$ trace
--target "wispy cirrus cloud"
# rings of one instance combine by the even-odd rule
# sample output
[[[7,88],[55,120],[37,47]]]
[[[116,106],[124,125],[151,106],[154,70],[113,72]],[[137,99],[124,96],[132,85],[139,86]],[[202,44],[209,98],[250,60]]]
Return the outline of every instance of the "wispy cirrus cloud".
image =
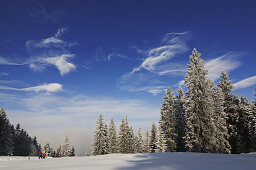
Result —
[[[54,36],[43,39],[39,41],[35,40],[29,40],[26,42],[26,46],[28,49],[39,48],[57,48],[64,49],[66,47],[70,47],[76,45],[77,45],[77,43],[64,41],[61,37],[66,31],[67,33],[67,28],[59,28],[55,34],[54,35]]]
[[[66,13],[62,10],[57,10],[51,11],[45,8],[41,3],[34,1],[33,5],[28,11],[28,16],[31,18],[36,19],[41,21],[45,21],[53,23],[55,23]]]
[[[3,65],[11,65],[15,66],[16,64],[16,66],[21,65],[26,65],[27,63],[26,62],[22,63],[20,63],[13,61],[12,60],[1,57],[0,58],[0,64]]]
[[[54,65],[59,71],[62,76],[70,72],[75,69],[76,69],[76,67],[73,63],[69,62],[69,58],[71,58],[75,55],[71,54],[61,54],[63,55],[53,57],[41,58],[37,58],[34,60],[32,60],[29,66],[32,70],[36,71],[40,71],[44,69],[47,65]]]
[[[215,81],[220,78],[221,72],[222,71],[229,72],[236,69],[237,68],[241,65],[241,62],[237,59],[240,59],[238,58],[244,55],[244,53],[238,52],[228,52],[221,56],[205,62],[205,66],[208,71],[208,77],[213,81]]]
[[[147,58],[141,63],[139,67],[135,67],[130,74],[132,74],[141,70],[141,69],[145,69],[151,72],[157,72],[161,74],[163,74],[171,72],[176,72],[177,69],[169,70],[169,72],[164,68],[161,67],[164,63],[177,56],[177,54],[183,53],[187,51],[188,49],[186,44],[186,40],[187,40],[189,36],[189,32],[183,32],[181,33],[167,33],[163,39],[162,40],[163,45],[155,48],[153,48],[147,51]],[[178,69],[179,73],[180,69]]]
[[[46,84],[35,86],[24,88],[16,88],[4,86],[0,86],[0,89],[5,90],[23,91],[28,92],[46,92],[48,93],[57,92],[62,90],[62,85],[58,83],[48,83],[50,84]]]
[[[110,61],[114,58],[117,58],[126,59],[129,57],[123,54],[119,53],[114,52],[116,53],[111,53],[108,55],[107,55],[106,59],[108,60],[106,61]]]
[[[185,63],[180,63],[172,61],[172,59],[184,53],[188,50],[187,43],[190,37],[190,32],[182,32],[180,33],[167,33],[161,41],[161,45],[147,50],[143,52],[139,51],[139,55],[144,55],[145,59],[140,64],[138,67],[134,67],[131,72],[124,74],[118,81],[117,86],[122,90],[134,91],[139,92],[145,91],[155,95],[159,93],[163,92],[166,87],[167,83],[160,78],[163,76],[174,76],[183,75],[186,69]]]
[[[0,76],[8,76],[9,74],[10,73],[4,72],[0,72]]]
[[[237,89],[246,88],[251,86],[256,85],[256,76],[253,76],[242,80],[235,83],[234,82],[234,87]]]
[[[59,71],[61,75],[62,76],[76,69],[76,65],[69,60],[75,56],[75,55],[70,53],[66,48],[74,45],[78,43],[73,43],[62,40],[61,37],[67,30],[67,28],[59,28],[53,37],[46,38],[39,41],[32,40],[28,40],[26,43],[27,50],[28,50],[31,56],[30,58],[25,58],[22,62],[13,60],[6,58],[0,57],[0,64],[3,65],[9,65],[16,66],[27,65],[31,70],[36,71],[41,71],[45,70],[46,67],[51,66],[55,66]],[[36,49],[38,48],[42,49],[39,51]],[[34,55],[34,50],[36,51]]]

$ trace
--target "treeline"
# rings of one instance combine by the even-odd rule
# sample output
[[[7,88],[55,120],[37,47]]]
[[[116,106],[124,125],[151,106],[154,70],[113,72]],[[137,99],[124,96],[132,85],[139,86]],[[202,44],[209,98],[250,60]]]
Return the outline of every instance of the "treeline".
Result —
[[[14,155],[15,156],[36,156],[40,153],[41,148],[40,144],[38,144],[36,136],[32,138],[29,135],[25,130],[21,128],[19,123],[14,129],[14,127],[9,121],[3,108],[1,108],[0,111],[0,156]]]
[[[140,128],[139,129],[136,135],[134,133],[132,127],[129,126],[127,117],[122,119],[120,125],[118,134],[117,135],[116,128],[113,117],[112,120],[111,118],[108,128],[107,126],[103,119],[102,115],[100,114],[96,123],[96,126],[94,132],[94,137],[92,145],[92,155],[98,155],[112,153],[143,153],[150,152],[150,136],[148,131],[144,139],[143,136],[142,132]]]
[[[190,58],[190,65],[188,63],[186,77],[184,81],[187,91],[184,93],[181,87],[178,88],[176,97],[169,86],[166,92],[161,110],[160,127],[162,135],[164,150],[169,152],[176,151],[204,152],[217,153],[248,153],[256,150],[256,96],[252,103],[249,102],[247,98],[241,96],[240,98],[235,94],[230,93],[234,88],[228,76],[224,71],[221,73],[220,80],[216,86],[207,76],[208,71],[204,66],[204,61],[200,58],[200,54],[194,49]]]
[[[47,142],[45,146],[44,146],[42,151],[48,156],[53,157],[70,157],[75,156],[75,150],[74,145],[71,149],[69,142],[68,136],[66,136],[64,140],[64,144],[58,146],[57,150],[55,152],[52,147],[51,148],[49,142]]]
[[[218,153],[246,153],[256,151],[256,90],[254,102],[250,103],[247,98],[243,97],[239,98],[237,94],[231,93],[234,87],[229,79],[228,74],[223,71],[220,76],[220,81],[215,85],[207,76],[208,72],[204,65],[204,61],[200,58],[200,54],[194,49],[190,58],[190,64],[188,64],[186,76],[184,83],[186,87],[186,93],[180,86],[177,90],[176,96],[169,86],[166,91],[160,113],[159,127],[157,128],[154,122],[152,125],[151,134],[147,131],[144,138],[140,129],[135,136],[132,127],[129,127],[127,117],[122,119],[118,135],[112,118],[108,128],[103,119],[101,114],[96,124],[92,148],[92,154],[95,155],[111,153],[136,153],[159,152],[195,152]]]

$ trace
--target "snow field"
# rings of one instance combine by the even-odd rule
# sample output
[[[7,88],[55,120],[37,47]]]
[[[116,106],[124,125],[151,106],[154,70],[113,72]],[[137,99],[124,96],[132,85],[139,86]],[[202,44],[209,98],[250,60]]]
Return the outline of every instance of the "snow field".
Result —
[[[139,169],[154,170],[256,170],[256,153],[248,154],[218,154],[196,153],[151,153],[149,154],[112,154],[95,156],[83,157],[75,157],[53,158],[47,158],[44,160],[33,158],[29,160],[25,157],[20,160],[19,158],[10,160],[6,157],[0,157],[2,161],[0,161],[0,170],[32,170],[36,169],[53,170],[112,170],[135,170]],[[2,159],[5,158],[6,160]]]

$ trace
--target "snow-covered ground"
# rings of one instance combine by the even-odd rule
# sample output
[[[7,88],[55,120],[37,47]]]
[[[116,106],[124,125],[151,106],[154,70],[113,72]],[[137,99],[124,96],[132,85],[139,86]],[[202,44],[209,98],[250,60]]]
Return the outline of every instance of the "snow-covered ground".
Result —
[[[150,154],[114,154],[97,156],[83,157],[55,158],[48,158],[44,160],[40,160],[32,157],[28,161],[28,157],[9,157],[0,157],[0,169],[3,170],[88,170],[113,170],[111,169],[122,170],[128,169],[132,170],[143,169],[149,170],[152,169],[163,170],[256,170],[256,154],[239,154],[235,155],[215,154],[191,153],[158,153],[154,154],[152,153]]]

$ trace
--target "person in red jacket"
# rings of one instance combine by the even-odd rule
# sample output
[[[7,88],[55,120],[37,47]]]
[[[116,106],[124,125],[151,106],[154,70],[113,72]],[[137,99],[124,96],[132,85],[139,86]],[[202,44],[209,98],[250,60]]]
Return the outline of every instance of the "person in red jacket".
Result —
[[[46,155],[44,152],[42,156],[43,158],[44,160]]]

